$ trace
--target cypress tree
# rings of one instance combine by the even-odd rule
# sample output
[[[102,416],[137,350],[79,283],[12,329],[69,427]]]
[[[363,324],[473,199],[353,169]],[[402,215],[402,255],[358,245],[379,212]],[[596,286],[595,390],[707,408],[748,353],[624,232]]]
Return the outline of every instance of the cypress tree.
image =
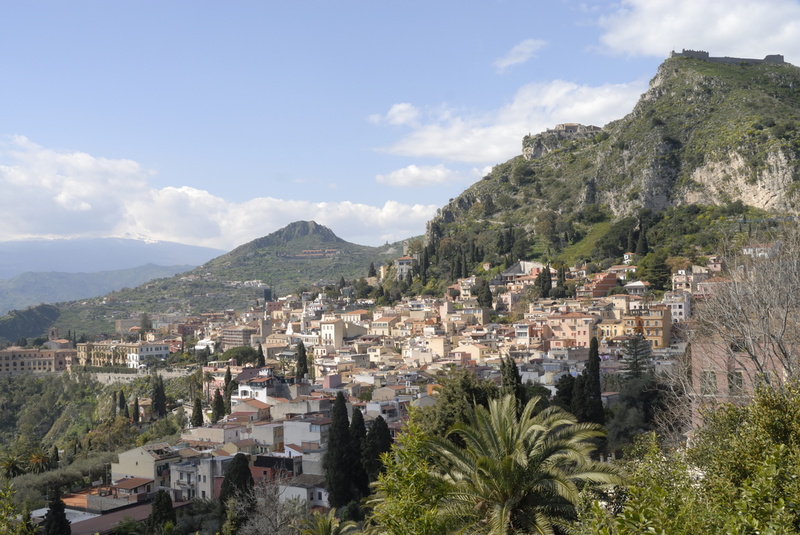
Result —
[[[134,400],[133,411],[133,413],[132,418],[134,423],[138,423],[140,418],[140,414],[138,413],[140,412],[138,396],[136,396]]]
[[[230,382],[232,381],[232,375],[230,370],[230,366],[227,366],[225,375],[224,376],[224,389],[227,390]]]
[[[174,525],[176,522],[176,515],[170,495],[164,490],[159,490],[154,497],[152,504],[151,512],[147,520],[147,524],[155,533],[161,529],[169,522]]]
[[[119,412],[123,413],[127,405],[127,401],[124,393],[124,389],[121,388],[119,392],[118,398]]]
[[[590,343],[589,358],[584,372],[586,376],[584,385],[586,402],[586,413],[587,421],[602,425],[605,423],[600,376],[600,361],[598,343],[597,337],[593,337]]]
[[[117,412],[117,403],[118,405],[117,397],[117,393],[115,390],[112,394],[112,399],[109,416],[112,420],[116,418]]]
[[[219,500],[224,506],[228,499],[246,495],[252,490],[254,483],[247,456],[242,453],[237,453],[228,466],[220,490]]]
[[[349,431],[351,444],[349,461],[352,471],[352,477],[361,497],[366,497],[369,493],[369,480],[363,462],[363,457],[366,444],[366,437],[367,433],[362,413],[359,409],[354,407],[352,413]]]
[[[162,376],[158,375],[153,384],[152,407],[153,417],[160,418],[166,416],[167,411],[166,406],[166,398]]]
[[[69,520],[67,518],[65,510],[65,504],[62,499],[60,489],[55,488],[50,491],[51,496],[51,500],[49,504],[48,510],[41,525],[42,526],[44,535],[71,535],[71,529]]]
[[[343,393],[339,391],[332,408],[331,422],[328,443],[328,448],[325,460],[326,481],[330,506],[334,508],[342,507],[358,497],[352,476],[350,461],[350,451],[352,447],[350,436],[346,403]]]
[[[639,256],[643,256],[647,254],[648,250],[648,245],[646,237],[646,227],[640,223],[639,231],[639,235],[636,247],[635,253]]]
[[[392,442],[391,433],[385,420],[379,415],[373,422],[367,433],[365,443],[364,454],[362,457],[364,467],[370,482],[377,480],[378,475],[383,471],[383,464],[381,460],[381,454],[391,450]]]
[[[373,262],[370,262],[369,268],[368,271],[368,277],[376,277],[377,275],[376,269]]]
[[[581,422],[586,422],[587,420],[585,389],[586,378],[584,374],[582,374],[575,377],[571,402],[571,408],[570,412]]]
[[[204,419],[202,409],[202,403],[200,398],[196,397],[194,400],[191,421],[192,427],[200,427],[204,424]]]
[[[510,355],[501,361],[501,390],[503,395],[513,394],[518,402],[519,408],[524,401],[524,390],[522,384],[521,377],[516,364]]]
[[[57,468],[60,460],[59,455],[59,451],[57,445],[53,445],[51,452],[50,459],[50,463],[52,468]]]
[[[238,384],[235,380],[231,380],[227,385],[225,389],[224,396],[225,414],[231,414],[232,410],[231,399],[233,392],[238,388]]]
[[[493,297],[491,291],[490,287],[488,282],[483,279],[476,280],[477,292],[476,298],[479,306],[483,308],[492,308]]]
[[[225,412],[225,406],[223,398],[220,392],[219,388],[217,388],[213,399],[212,406],[212,413],[210,419],[212,424],[217,423],[221,419]]]
[[[265,365],[265,357],[261,343],[258,344],[257,359],[257,364],[256,362],[257,367],[264,367]]]
[[[308,361],[305,347],[302,341],[298,343],[296,349],[296,381],[302,380],[309,372]]]

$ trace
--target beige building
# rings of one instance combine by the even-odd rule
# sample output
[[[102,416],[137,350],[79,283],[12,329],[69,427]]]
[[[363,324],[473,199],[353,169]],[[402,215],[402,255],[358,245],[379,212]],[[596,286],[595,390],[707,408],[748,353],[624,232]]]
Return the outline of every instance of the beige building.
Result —
[[[76,354],[75,350],[66,349],[62,350],[23,349],[18,347],[11,347],[0,351],[0,376],[10,376],[64,371],[69,368]]]
[[[174,450],[166,443],[159,443],[135,448],[119,454],[117,463],[111,463],[111,479],[115,481],[133,477],[153,479],[155,483],[154,491],[161,489],[169,490],[170,486],[170,464],[179,461],[181,457],[178,451]]]

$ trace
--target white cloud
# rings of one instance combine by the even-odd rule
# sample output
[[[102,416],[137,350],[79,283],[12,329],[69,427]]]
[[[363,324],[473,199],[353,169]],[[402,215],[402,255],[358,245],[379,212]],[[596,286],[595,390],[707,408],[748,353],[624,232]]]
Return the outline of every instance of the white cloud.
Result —
[[[369,120],[376,124],[380,124],[387,123],[391,125],[399,125],[416,126],[420,112],[416,107],[409,103],[398,103],[393,105],[385,115],[375,114],[370,116]]]
[[[545,83],[531,83],[519,89],[510,103],[499,109],[483,114],[472,114],[463,111],[447,109],[429,117],[409,134],[394,144],[381,150],[398,155],[416,157],[429,157],[480,164],[497,163],[521,153],[521,138],[528,133],[536,133],[563,122],[577,122],[601,126],[612,120],[618,119],[630,112],[638,98],[648,87],[645,79],[626,84],[607,84],[599,86],[587,86],[559,80]]]
[[[800,4],[793,0],[729,0],[722,2],[715,0],[622,0],[613,12],[600,18],[598,23],[605,31],[600,40],[611,51],[632,56],[647,56],[666,57],[671,49],[700,49],[708,51],[711,55],[759,58],[769,54],[784,54],[787,61],[794,63],[800,62],[800,41],[796,38],[800,30]]]
[[[522,64],[535,57],[537,52],[547,44],[547,42],[539,39],[526,39],[514,46],[504,57],[500,58],[493,63],[497,72],[501,73],[505,72],[514,66]]]
[[[18,136],[0,147],[0,241],[28,237],[52,237],[143,235],[155,239],[228,249],[270,233],[293,221],[313,219],[329,227],[340,237],[356,243],[378,245],[388,239],[395,240],[422,233],[428,220],[436,214],[437,205],[411,205],[390,201],[378,206],[348,202],[324,203],[263,197],[240,203],[231,202],[206,191],[186,186],[155,189],[148,185],[150,172],[131,160],[110,160],[83,153],[46,149]]]
[[[380,183],[396,187],[422,187],[448,183],[467,182],[471,177],[465,177],[462,173],[447,168],[442,164],[431,166],[418,166],[413,164],[385,175],[380,174],[376,176],[376,181]]]

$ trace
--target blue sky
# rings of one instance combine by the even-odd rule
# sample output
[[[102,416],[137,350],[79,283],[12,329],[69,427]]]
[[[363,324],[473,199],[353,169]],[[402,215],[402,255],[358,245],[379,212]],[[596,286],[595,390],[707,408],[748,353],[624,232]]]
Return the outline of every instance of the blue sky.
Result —
[[[522,137],[566,121],[602,125],[629,112],[671,49],[704,49],[715,55],[755,57],[781,52],[789,62],[800,65],[800,3],[793,1],[624,0],[619,2],[571,1],[313,1],[207,2],[0,1],[0,43],[4,80],[0,90],[0,239],[131,235],[230,249],[300,219],[315,219],[349,241],[375,245],[419,234],[437,210],[496,165],[520,153]]]

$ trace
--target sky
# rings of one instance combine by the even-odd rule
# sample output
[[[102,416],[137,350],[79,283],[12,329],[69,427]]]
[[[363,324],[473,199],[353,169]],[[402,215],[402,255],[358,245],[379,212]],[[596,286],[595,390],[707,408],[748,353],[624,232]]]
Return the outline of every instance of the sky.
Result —
[[[436,211],[498,164],[520,154],[522,137],[568,121],[601,126],[628,114],[670,50],[706,50],[713,56],[760,57],[782,53],[787,61],[800,66],[800,2],[787,0],[633,0],[609,1],[425,0],[163,1],[111,2],[106,0],[0,1],[0,241],[36,238],[134,236],[229,250],[299,220],[314,220],[352,243],[378,245],[421,234]]]

